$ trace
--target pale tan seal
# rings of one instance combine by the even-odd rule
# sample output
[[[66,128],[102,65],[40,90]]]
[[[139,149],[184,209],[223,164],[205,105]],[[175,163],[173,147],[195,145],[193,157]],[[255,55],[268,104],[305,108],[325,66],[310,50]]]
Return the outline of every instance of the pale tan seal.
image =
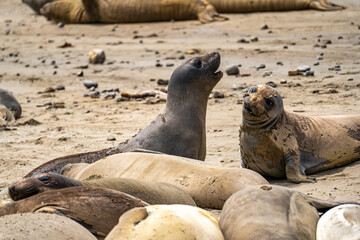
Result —
[[[147,206],[148,204],[141,200],[124,193],[110,189],[85,186],[80,186],[44,192],[19,201],[14,202],[0,207],[0,216],[11,215],[11,214],[33,212],[44,212],[55,213],[66,216],[77,221],[93,233],[100,237],[105,237],[117,223],[120,216],[131,208]]]
[[[255,172],[247,169],[230,168],[214,166],[202,162],[180,157],[163,154],[139,153],[132,152],[130,153],[124,153],[113,155],[98,161],[92,164],[72,164],[68,165],[63,169],[62,174],[69,177],[82,181],[96,176],[105,177],[114,177],[131,178],[156,182],[162,182],[174,185],[189,193],[199,207],[221,209],[225,201],[234,193],[249,185],[266,184],[268,183],[262,176]]]
[[[118,223],[105,239],[108,240],[129,240],[138,239],[175,240],[223,240],[224,238],[220,229],[217,219],[208,212],[202,209],[196,207],[181,205],[153,205],[140,208],[135,208],[127,212],[121,216]]]
[[[346,8],[336,4],[330,3],[326,0],[251,0],[253,1],[245,0],[208,0],[210,4],[211,4],[221,13],[247,13],[252,12],[275,11],[287,11],[308,9],[312,9],[325,11],[340,10]]]
[[[69,239],[86,240],[96,240],[97,238],[91,234],[88,230],[75,221],[74,221],[69,218],[55,214],[39,213],[22,213],[20,214],[13,214],[0,217],[0,239],[5,240],[15,239],[16,240],[38,240],[42,239],[61,240]]]
[[[231,196],[226,202],[220,216],[220,226],[226,240],[237,240],[241,239],[252,240],[315,240],[316,234],[316,225],[319,218],[318,210],[322,211],[338,205],[338,203],[316,199],[299,192],[283,187],[272,185],[264,185],[262,186],[252,186],[238,192]]]
[[[223,73],[218,70],[220,63],[220,55],[217,51],[212,53],[189,59],[176,69],[171,76],[168,88],[167,99],[166,105],[164,111],[152,122],[145,128],[129,140],[119,144],[117,147],[105,149],[97,151],[72,155],[61,157],[45,163],[28,173],[25,177],[30,177],[42,173],[52,172],[59,173],[63,166],[70,163],[92,163],[106,156],[117,153],[133,151],[139,148],[195,159],[204,160],[206,155],[206,115],[208,98],[212,90],[222,77]]]
[[[352,240],[360,240],[360,204],[344,204],[331,209],[322,215],[319,220],[317,225],[316,240],[337,240],[341,239]]]
[[[216,21],[223,21],[227,19],[219,15],[214,7],[205,0],[146,0],[128,0],[124,1],[114,0],[59,0],[45,4],[39,12],[48,18],[57,22],[74,23],[121,23],[150,22],[176,20],[185,20],[198,19],[204,23]]]
[[[240,129],[240,146],[241,158],[246,167],[254,170],[264,176],[268,176],[278,178],[282,178],[286,177],[290,182],[310,182],[314,180],[307,177],[306,175],[344,165],[360,159],[360,115],[342,116],[310,117],[294,114],[284,110],[282,98],[278,91],[266,85],[260,85],[250,89],[244,97],[243,114],[242,123]]]
[[[24,178],[12,184],[9,188],[9,195],[14,200],[20,200],[42,192],[58,189],[76,186],[91,186],[107,188],[123,192],[140,199],[150,204],[182,204],[196,206],[195,202],[187,192],[173,185],[159,182],[160,183],[127,178],[96,178],[86,181],[81,182],[74,179],[69,178],[65,176],[53,173],[45,173],[28,178]]]

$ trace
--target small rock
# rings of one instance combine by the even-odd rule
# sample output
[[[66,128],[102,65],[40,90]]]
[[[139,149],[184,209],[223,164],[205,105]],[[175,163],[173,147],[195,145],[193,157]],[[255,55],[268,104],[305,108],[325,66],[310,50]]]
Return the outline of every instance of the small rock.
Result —
[[[65,103],[63,102],[55,102],[57,103],[53,103],[52,107],[55,108],[65,108]]]
[[[94,64],[103,64],[105,60],[106,59],[104,50],[102,49],[93,49],[88,53],[89,63]]]
[[[348,78],[347,81],[353,81],[353,78]]]
[[[313,66],[317,66],[321,63],[317,62],[313,64],[315,65]]]
[[[225,95],[223,93],[216,91],[213,92],[213,97],[216,98],[225,98]]]
[[[249,41],[245,39],[240,39],[236,42],[239,43],[249,43]]]
[[[249,40],[252,42],[258,42],[259,38],[258,40],[258,37],[254,37]]]
[[[114,99],[116,97],[116,93],[110,93],[106,94],[103,98],[105,100]]]
[[[263,73],[263,77],[272,76],[272,72],[271,71],[267,71]]]
[[[114,137],[109,137],[108,136],[107,141],[116,141],[116,138]]]
[[[238,75],[240,72],[238,66],[234,64],[233,64],[231,65],[230,65],[226,67],[226,71],[227,75],[231,76],[232,75]]]
[[[161,67],[164,66],[160,63],[156,63],[155,67]]]
[[[340,40],[343,39],[343,36],[338,36],[339,41]]]
[[[193,55],[194,54],[199,54],[200,52],[200,50],[198,49],[189,49],[191,50],[187,50],[186,49],[185,54]]]
[[[55,88],[57,91],[65,90],[65,87],[62,85],[60,85]]]
[[[323,56],[317,56],[317,58],[315,59],[319,60],[323,60]]]
[[[279,61],[278,63],[277,61],[277,65],[282,66],[284,65],[283,62]]]
[[[94,86],[90,88],[90,91],[95,91],[96,89],[96,87]]]
[[[271,87],[276,88],[277,86],[278,85],[271,81],[270,81],[265,84]]]
[[[59,22],[58,25],[59,28],[62,28],[66,25],[62,22]]]
[[[78,72],[77,75],[79,77],[83,77],[84,76],[84,72],[82,70]]]
[[[287,82],[287,80],[280,80],[280,84],[286,84]]]
[[[299,72],[305,72],[310,70],[311,69],[310,66],[305,65],[301,65],[303,66],[300,66],[297,68]]]
[[[265,30],[269,29],[269,26],[266,24],[264,24],[261,28],[261,30]]]
[[[314,76],[314,70],[310,70],[309,72],[308,70],[305,74],[305,76]]]
[[[260,64],[260,65],[256,67],[257,72],[259,69],[263,69],[267,67],[266,66],[265,64]]]
[[[95,91],[91,93],[88,95],[92,98],[99,98],[100,96],[100,92],[99,91]]]
[[[291,76],[295,76],[299,74],[299,70],[297,69],[292,69],[288,71],[288,75]]]
[[[98,83],[93,81],[88,80],[84,80],[83,85],[87,88],[89,89],[94,87],[96,89],[98,87]]]
[[[120,102],[128,100],[127,99],[121,96],[119,96],[116,100],[116,102]]]
[[[283,46],[283,49],[288,49],[288,46],[284,45],[286,46]]]
[[[158,79],[157,84],[161,86],[167,86],[169,84],[169,80]]]

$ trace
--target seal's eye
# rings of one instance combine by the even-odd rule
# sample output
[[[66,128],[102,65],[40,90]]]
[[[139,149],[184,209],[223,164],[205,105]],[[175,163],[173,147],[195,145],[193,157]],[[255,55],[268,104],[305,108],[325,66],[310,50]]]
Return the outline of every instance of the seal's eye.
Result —
[[[249,89],[248,91],[249,95],[251,93],[256,93],[257,91],[257,87],[253,87]]]
[[[48,176],[43,176],[39,178],[38,179],[38,180],[46,184],[47,184],[51,181],[50,180]]]
[[[265,98],[265,102],[266,106],[270,107],[273,106],[274,102],[272,98]]]
[[[202,61],[200,59],[196,59],[194,63],[194,66],[198,68],[201,68],[202,66]]]

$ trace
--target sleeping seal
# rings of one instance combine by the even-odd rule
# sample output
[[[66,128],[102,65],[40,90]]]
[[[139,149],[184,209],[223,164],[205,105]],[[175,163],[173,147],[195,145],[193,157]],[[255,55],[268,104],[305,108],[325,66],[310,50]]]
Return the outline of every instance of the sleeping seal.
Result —
[[[124,1],[116,0],[59,0],[45,4],[39,12],[48,18],[57,22],[72,23],[124,23],[147,22],[178,20],[185,20],[198,19],[203,23],[226,20],[226,18],[219,15],[214,7],[205,0],[155,0],[128,0]]]
[[[322,211],[340,204],[310,197],[300,192],[294,191],[289,188],[271,185],[250,186],[232,195],[226,202],[220,216],[220,226],[226,240],[259,240],[315,240],[317,222],[319,218],[318,210]]]
[[[109,234],[106,238],[106,240],[131,240],[135,239],[178,240],[225,240],[219,226],[218,220],[208,212],[202,209],[195,207],[183,205],[153,205],[130,210],[120,217],[119,222]]]
[[[82,182],[69,178],[65,176],[53,173],[45,173],[28,178],[24,178],[12,184],[9,188],[9,194],[12,199],[16,201],[46,191],[70,187],[77,186],[91,186],[107,188],[123,192],[140,199],[150,204],[182,204],[196,206],[195,202],[188,193],[173,185],[165,183],[145,181],[127,178],[97,178]]]
[[[16,119],[20,118],[22,111],[21,105],[19,103],[16,99],[13,94],[3,89],[0,89],[0,105],[2,105],[4,106],[12,112],[15,119]]]
[[[295,114],[285,111],[283,105],[282,98],[276,90],[266,85],[260,85],[250,89],[244,97],[243,114],[242,124],[240,128],[240,146],[241,158],[247,168],[250,168],[263,175],[278,178],[282,178],[286,177],[290,182],[310,182],[315,181],[305,175],[344,165],[360,159],[360,115],[344,116],[309,117]]]
[[[206,114],[208,98],[212,90],[222,77],[223,73],[218,70],[220,63],[220,55],[217,51],[213,53],[190,59],[177,68],[173,73],[170,79],[165,110],[152,122],[131,139],[120,144],[114,148],[110,148],[97,151],[66,156],[58,158],[41,165],[26,175],[25,177],[30,177],[42,173],[51,172],[60,173],[60,171],[66,164],[73,163],[92,163],[106,156],[117,153],[133,151],[138,148],[179,156],[195,159],[204,160],[206,155]]]

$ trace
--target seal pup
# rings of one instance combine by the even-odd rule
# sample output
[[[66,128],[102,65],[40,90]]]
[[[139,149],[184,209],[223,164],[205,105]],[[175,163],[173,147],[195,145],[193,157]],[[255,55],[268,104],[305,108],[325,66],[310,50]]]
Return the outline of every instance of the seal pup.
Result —
[[[316,239],[319,240],[336,240],[340,239],[353,240],[360,240],[360,204],[344,204],[331,209],[323,214],[318,222],[317,226]]]
[[[85,228],[75,221],[74,221],[67,217],[55,214],[39,213],[23,213],[21,214],[13,214],[0,217],[0,239],[14,239],[21,240],[19,239],[34,240],[42,239],[61,240],[67,239],[88,240],[94,240],[98,239]]]
[[[208,0],[210,4],[214,6],[218,12],[223,13],[248,13],[252,12],[275,11],[288,11],[297,10],[312,9],[325,11],[340,10],[345,9],[345,7],[336,4],[330,3],[326,0],[264,0],[255,0],[251,1],[247,0]]]
[[[23,3],[28,5],[34,12],[35,10],[35,13],[40,14],[40,10],[46,3],[56,1],[54,0],[22,0]]]
[[[12,200],[20,200],[42,192],[58,189],[76,186],[91,186],[107,188],[123,192],[140,199],[150,204],[179,204],[196,206],[195,202],[187,192],[173,185],[165,183],[145,181],[127,178],[99,178],[86,181],[78,181],[59,174],[51,173],[44,173],[46,174],[41,174],[28,178],[24,178],[12,184],[9,188],[9,194]]]
[[[268,184],[268,182],[259,174],[248,169],[232,168],[220,167],[207,164],[203,162],[181,157],[163,154],[157,154],[129,152],[114,155],[107,157],[92,164],[70,164],[63,168],[61,173],[66,176],[74,179],[82,181],[96,177],[103,177],[130,178],[155,182],[162,182],[174,185],[186,191],[194,200],[197,206],[205,208],[212,208],[221,209],[225,201],[234,193],[249,185]]]
[[[15,119],[16,119],[20,118],[22,111],[22,110],[21,106],[12,93],[3,89],[0,89],[0,105],[2,105],[4,106],[12,112]]]
[[[204,160],[206,155],[206,114],[208,98],[212,90],[222,77],[223,73],[218,70],[220,63],[220,55],[217,51],[212,53],[190,59],[178,67],[173,73],[169,82],[166,105],[164,111],[152,122],[131,139],[122,143],[115,147],[88,153],[77,154],[58,158],[41,165],[26,175],[25,177],[30,177],[41,173],[52,172],[59,173],[62,168],[67,164],[72,163],[91,163],[112,154],[133,151],[138,148],[200,160]]]
[[[223,21],[228,19],[219,15],[214,7],[205,0],[155,0],[129,0],[125,1],[113,0],[59,0],[45,4],[39,12],[49,19],[56,22],[73,23],[126,23],[149,22],[177,20],[188,20],[197,19],[203,23],[218,21]]]
[[[285,111],[283,105],[282,98],[278,91],[266,85],[261,85],[250,88],[244,97],[243,113],[242,123],[240,129],[240,148],[241,158],[246,167],[254,170],[264,176],[268,176],[278,178],[282,178],[286,177],[290,182],[312,182],[315,180],[306,176],[306,175],[344,165],[360,159],[360,115],[344,116],[309,117],[295,114]]]
[[[134,239],[179,240],[224,240],[218,221],[212,214],[202,209],[195,207],[183,205],[153,205],[151,206],[141,207],[130,210],[120,217],[119,222],[113,229],[105,239],[108,240],[130,240]]]
[[[232,195],[226,202],[220,216],[220,226],[226,240],[239,240],[243,239],[250,240],[256,240],[260,239],[265,240],[286,240],[290,239],[295,240],[315,240],[316,232],[316,225],[319,218],[318,210],[323,211],[339,204],[310,197],[305,194],[292,190],[289,188],[271,185],[250,186]]]
[[[80,186],[44,192],[25,199],[8,204],[0,207],[0,216],[19,213],[36,212],[42,212],[55,213],[66,216],[80,223],[90,231],[100,237],[105,237],[117,223],[120,216],[131,208],[147,206],[146,202],[124,193],[110,189],[85,186]]]

